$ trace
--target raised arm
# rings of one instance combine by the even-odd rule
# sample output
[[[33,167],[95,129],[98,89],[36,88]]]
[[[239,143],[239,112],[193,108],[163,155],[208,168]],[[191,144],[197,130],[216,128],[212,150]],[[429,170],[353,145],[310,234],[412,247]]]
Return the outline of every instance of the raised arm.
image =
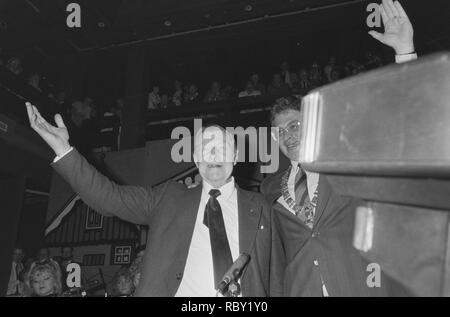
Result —
[[[417,58],[415,53],[414,40],[413,42],[414,32],[413,27],[406,13],[399,1],[394,2],[391,0],[383,0],[379,8],[384,27],[384,33],[380,33],[375,31],[369,31],[370,35],[382,43],[394,49],[397,63]]]
[[[53,150],[57,156],[58,160],[51,165],[71,186],[75,192],[79,194],[83,201],[97,211],[107,216],[115,215],[127,221],[139,224],[148,224],[152,211],[164,194],[167,185],[158,186],[155,190],[149,187],[123,186],[116,184],[100,173],[80,155],[76,149],[71,148],[69,141],[69,136],[68,131],[60,115],[55,115],[56,126],[49,124],[40,114],[36,107],[26,102],[27,111],[31,127],[40,135]]]

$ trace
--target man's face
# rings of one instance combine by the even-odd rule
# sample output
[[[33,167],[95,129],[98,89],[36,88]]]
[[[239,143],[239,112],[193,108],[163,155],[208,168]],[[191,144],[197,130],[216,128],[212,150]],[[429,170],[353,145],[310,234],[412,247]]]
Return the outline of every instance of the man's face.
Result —
[[[278,142],[281,151],[286,157],[292,161],[299,161],[300,152],[301,132],[301,127],[302,113],[299,111],[290,109],[277,114],[272,125],[279,128]]]
[[[54,279],[52,275],[48,272],[44,271],[40,272],[37,272],[32,281],[32,286],[34,291],[36,295],[40,296],[44,296],[49,295],[53,292],[54,284]]]
[[[73,255],[72,253],[72,249],[68,247],[64,247],[62,250],[62,254],[61,255],[64,260],[68,260],[72,259]]]
[[[42,261],[47,260],[49,258],[49,254],[48,250],[44,248],[45,249],[40,249],[39,252],[39,260]]]
[[[194,151],[194,159],[199,170],[199,173],[206,182],[215,188],[221,187],[223,185],[228,181],[232,173],[234,165],[236,164],[237,157],[234,144],[234,140],[232,136],[221,129],[217,127],[208,127],[201,133],[197,133],[195,140]]]
[[[13,255],[13,260],[15,263],[19,263],[23,260],[24,254],[24,253],[22,249],[15,249]]]

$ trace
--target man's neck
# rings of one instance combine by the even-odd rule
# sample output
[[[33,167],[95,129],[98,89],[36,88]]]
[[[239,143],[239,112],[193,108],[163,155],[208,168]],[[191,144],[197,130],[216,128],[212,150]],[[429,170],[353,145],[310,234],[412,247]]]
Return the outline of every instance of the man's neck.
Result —
[[[211,182],[207,180],[204,180],[207,184],[215,189],[217,189],[223,186],[232,181],[232,177],[231,176],[224,182]]]

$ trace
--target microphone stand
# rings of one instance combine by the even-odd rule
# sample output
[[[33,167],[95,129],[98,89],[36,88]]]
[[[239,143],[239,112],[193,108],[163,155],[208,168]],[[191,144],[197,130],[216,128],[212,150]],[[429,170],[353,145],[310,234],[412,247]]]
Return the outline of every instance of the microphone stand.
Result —
[[[233,264],[228,271],[224,276],[222,280],[217,287],[217,292],[216,297],[219,293],[226,297],[238,297],[241,293],[241,287],[238,281],[244,269],[247,265],[250,260],[250,256],[244,252]]]

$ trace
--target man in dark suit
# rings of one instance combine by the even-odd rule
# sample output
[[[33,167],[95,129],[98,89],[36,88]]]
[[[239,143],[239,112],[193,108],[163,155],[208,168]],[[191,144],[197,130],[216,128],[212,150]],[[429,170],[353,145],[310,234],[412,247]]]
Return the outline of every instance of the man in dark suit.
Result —
[[[241,253],[248,253],[251,259],[240,280],[243,296],[255,296],[259,297],[280,294],[273,288],[280,284],[271,281],[271,275],[276,280],[277,275],[269,271],[272,254],[271,210],[261,194],[242,190],[235,183],[231,175],[237,158],[237,154],[233,137],[220,127],[212,126],[198,132],[195,137],[194,159],[203,179],[202,186],[191,189],[171,180],[155,187],[120,186],[103,176],[80,155],[69,143],[69,136],[60,114],[55,115],[56,128],[44,120],[35,107],[28,103],[26,104],[31,127],[51,146],[57,156],[52,164],[55,170],[65,179],[87,204],[103,215],[114,215],[132,223],[149,225],[149,233],[140,283],[136,291],[136,296],[215,296],[217,287],[226,271]]]
[[[299,163],[300,151],[302,112],[301,101],[293,97],[278,99],[272,110],[271,125],[278,128],[278,133],[273,134],[282,153],[292,162],[287,170],[280,171],[266,178],[260,188],[273,208],[275,225],[279,227],[285,255],[284,296],[373,296],[406,295],[402,289],[380,271],[381,283],[378,285],[370,283],[371,271],[369,265],[352,245],[353,232],[356,207],[363,203],[355,199],[341,196],[335,193],[329,183],[326,176],[308,172],[302,169]],[[412,27],[401,5],[390,0],[383,0],[380,10],[386,33],[369,32],[373,37],[390,46],[396,51],[396,61],[400,62],[416,58],[414,51]]]

